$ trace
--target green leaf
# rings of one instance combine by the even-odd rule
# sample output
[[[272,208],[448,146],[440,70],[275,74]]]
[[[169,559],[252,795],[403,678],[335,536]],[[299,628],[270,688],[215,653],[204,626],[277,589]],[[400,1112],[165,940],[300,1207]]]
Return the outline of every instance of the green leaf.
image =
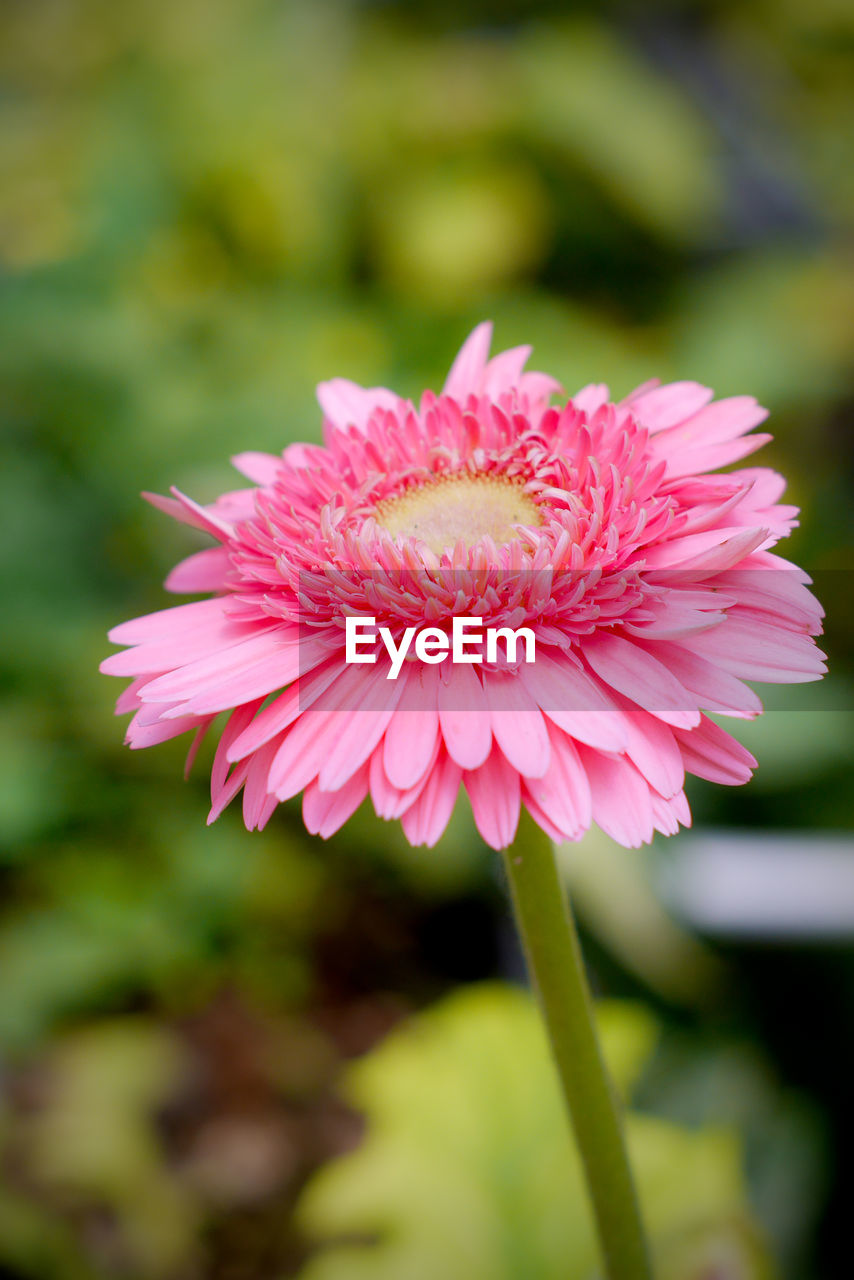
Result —
[[[359,1150],[323,1168],[309,1184],[298,1211],[305,1230],[325,1245],[301,1272],[301,1280],[436,1280],[519,1280],[584,1280],[596,1272],[597,1254],[578,1157],[569,1134],[538,1013],[532,999],[519,989],[487,984],[460,991],[400,1029],[349,1073],[346,1093],[367,1116],[368,1134]],[[705,1129],[695,1132],[650,1117],[630,1115],[628,1139],[661,1272],[674,1280],[701,1275],[700,1266],[723,1258],[721,1275],[747,1279],[765,1274],[747,1218],[738,1139],[732,1132]],[[640,1006],[608,1002],[598,1010],[603,1047],[618,1088],[629,1090],[652,1052],[657,1028]]]

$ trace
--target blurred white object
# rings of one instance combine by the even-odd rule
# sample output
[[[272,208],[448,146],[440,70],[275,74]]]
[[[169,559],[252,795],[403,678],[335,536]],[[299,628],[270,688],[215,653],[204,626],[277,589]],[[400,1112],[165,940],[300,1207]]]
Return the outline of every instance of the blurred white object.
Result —
[[[817,939],[854,938],[854,835],[823,836],[813,833],[795,834],[711,833],[683,838],[656,867],[654,875],[662,898],[678,916],[703,933],[745,937]]]

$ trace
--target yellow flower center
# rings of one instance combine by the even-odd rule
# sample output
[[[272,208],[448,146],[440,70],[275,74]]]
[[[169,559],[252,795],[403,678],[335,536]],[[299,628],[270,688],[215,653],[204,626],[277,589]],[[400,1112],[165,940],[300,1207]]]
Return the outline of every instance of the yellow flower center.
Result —
[[[516,538],[515,525],[541,526],[542,518],[536,505],[520,484],[501,476],[456,474],[436,479],[377,505],[377,522],[395,537],[415,537],[426,543],[435,554],[450,550],[461,540],[468,548],[488,534],[498,546]]]

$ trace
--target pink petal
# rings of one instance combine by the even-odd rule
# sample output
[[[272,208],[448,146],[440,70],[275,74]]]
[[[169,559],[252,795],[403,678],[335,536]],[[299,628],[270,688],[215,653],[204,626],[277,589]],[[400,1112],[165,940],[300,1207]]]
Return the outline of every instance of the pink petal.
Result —
[[[211,775],[211,793],[212,801],[216,802],[219,793],[224,787],[230,766],[228,751],[231,744],[251,721],[261,703],[259,699],[243,706],[237,707],[228,718],[216,749]]]
[[[433,846],[443,833],[451,816],[456,800],[463,771],[448,755],[445,750],[441,749],[436,765],[431,772],[426,785],[416,801],[403,815],[401,820],[404,833],[411,844]]]
[[[770,508],[777,504],[780,498],[786,490],[787,484],[785,477],[768,467],[741,468],[737,474],[739,480],[750,484],[750,494],[751,504],[763,508]]]
[[[302,675],[258,714],[250,725],[234,742],[229,751],[229,759],[235,761],[248,755],[281,733],[318,701],[322,694],[342,676],[342,665],[335,659],[306,675]]]
[[[655,792],[651,792],[651,802],[655,829],[665,835],[676,835],[681,825],[690,828],[692,820],[685,792],[681,791],[676,795],[666,800]]]
[[[222,519],[195,502],[173,486],[170,491],[175,496],[171,499],[144,491],[142,497],[152,505],[181,522],[211,534],[221,541],[226,541],[234,535],[234,529],[230,522]]]
[[[740,472],[725,476],[720,475],[695,477],[670,484],[669,491],[682,508],[682,517],[677,537],[681,538],[715,528],[722,528],[733,523],[754,528],[770,526],[769,522],[746,510],[745,504],[750,491],[749,483],[739,483]]]
[[[261,828],[269,816],[271,799],[274,807],[278,802],[276,797],[269,795],[268,784],[269,772],[277,747],[276,743],[268,743],[254,754],[250,762],[244,787],[243,804],[243,812],[245,827],[250,831]]]
[[[552,395],[564,392],[561,384],[555,379],[541,372],[532,371],[522,374],[519,385],[519,393],[525,406],[527,415],[533,424],[537,423],[548,402]]]
[[[260,831],[264,829],[277,806],[279,802],[275,795],[268,795],[257,817],[256,825],[256,829]]]
[[[438,759],[441,747],[438,733],[434,739],[433,753],[420,778],[409,788],[399,789],[390,782],[385,770],[383,756],[383,744],[379,745],[372,753],[369,772],[370,792],[377,815],[386,820],[400,818],[417,799],[425,787]]]
[[[299,674],[300,644],[288,628],[275,625],[225,650],[200,659],[158,678],[147,685],[141,696],[144,702],[162,702],[186,699],[185,708],[189,714],[210,714],[267,694],[291,682]]]
[[[544,719],[536,703],[517,674],[491,670],[484,675],[484,686],[491,713],[492,732],[507,760],[523,775],[529,777],[542,777],[548,769],[551,755],[549,736]]]
[[[210,717],[201,723],[196,732],[185,759],[184,774],[185,781],[189,778],[199,750],[215,717]]]
[[[646,712],[626,702],[624,706],[628,733],[627,754],[640,773],[665,799],[681,791],[684,783],[684,769],[680,750],[672,730],[660,720]]]
[[[699,726],[689,732],[675,731],[681,747],[685,767],[690,773],[716,783],[727,785],[740,785],[748,781],[757,763],[754,757],[735,739],[707,717],[703,717]]]
[[[144,643],[108,657],[99,665],[102,673],[115,676],[164,674],[163,680],[177,669],[206,658],[218,659],[222,654],[258,634],[258,623],[239,623],[223,617],[205,627],[192,625],[183,630],[178,629],[174,635]],[[154,681],[151,677],[145,688],[150,688]]]
[[[775,553],[763,549],[752,554],[742,567],[746,570],[755,569],[764,571],[771,570],[786,570],[799,582],[808,585],[812,583],[811,576],[792,562]]]
[[[594,412],[609,400],[609,389],[607,384],[588,384],[571,397],[571,402],[574,407],[584,412],[588,417],[592,417]]]
[[[397,709],[386,731],[383,756],[385,773],[392,786],[402,791],[412,787],[423,775],[433,756],[439,733],[438,694],[439,675],[436,667],[419,663],[402,672],[399,679],[404,685]]]
[[[174,606],[138,617],[120,624],[109,631],[108,638],[113,644],[137,644],[173,636],[178,637],[198,628],[202,630],[225,619],[224,601],[220,598]]]
[[[649,787],[631,763],[623,758],[614,758],[582,746],[578,751],[590,783],[594,821],[610,837],[626,847],[634,848],[651,841],[653,833],[653,813]]]
[[[486,366],[480,390],[494,400],[504,393],[518,388],[524,366],[531,354],[532,349],[529,344],[506,350],[492,358]]]
[[[294,796],[316,778],[337,737],[340,722],[339,713],[317,710],[310,708],[292,726],[278,745],[270,770],[268,782],[269,789],[281,802]]]
[[[469,394],[480,394],[492,336],[492,322],[483,322],[476,327],[465,341],[453,363],[443,388],[443,394],[463,402]]]
[[[289,467],[299,469],[309,468],[323,458],[326,452],[323,446],[307,443],[295,442],[285,447],[280,458]]]
[[[553,725],[549,730],[552,750],[549,770],[540,778],[525,778],[525,792],[553,827],[560,832],[562,837],[573,839],[589,828],[592,817],[592,804],[589,782],[577,751],[570,738]]]
[[[364,680],[364,691],[356,708],[339,713],[339,734],[319,772],[318,785],[324,790],[336,790],[344,784],[370,755],[382,738],[391,720],[403,689],[401,681],[385,679],[387,668],[378,663],[372,670],[372,674]]]
[[[784,570],[777,571],[742,569],[734,569],[715,578],[716,585],[736,596],[740,605],[759,612],[770,614],[777,624],[812,634],[819,634],[824,613],[822,606],[799,579],[800,575]]]
[[[732,440],[742,436],[768,417],[768,412],[752,396],[736,396],[717,401],[708,405],[677,426],[673,427],[658,435],[652,445],[652,451],[655,456],[664,456],[686,446],[690,447],[705,446]]]
[[[705,572],[727,570],[737,565],[768,538],[768,529],[747,529],[737,526],[724,529],[715,529],[682,537],[675,537],[652,548],[643,550],[643,561],[648,570],[677,569],[681,572],[701,570]]]
[[[264,486],[273,484],[282,468],[283,458],[279,456],[255,451],[246,451],[231,457],[232,466],[255,483]]]
[[[629,406],[647,392],[662,385],[660,378],[650,378],[631,391],[623,400],[619,402],[619,406]]]
[[[169,714],[179,704],[149,704],[141,703],[138,712],[134,717],[129,727],[144,726],[173,721],[175,717]],[[180,715],[180,706],[176,714]]]
[[[347,379],[336,378],[318,385],[317,398],[326,417],[336,428],[343,429],[351,425],[363,430],[376,408],[397,409],[401,399],[388,389],[379,387],[366,389]]]
[[[617,635],[612,634],[593,637],[585,644],[584,653],[594,671],[607,684],[659,718],[670,724],[688,728],[699,722],[700,715],[695,699],[653,655],[635,643]]]
[[[549,719],[576,740],[604,750],[618,752],[625,750],[626,738],[621,716],[594,680],[576,667],[568,658],[552,658],[547,650],[539,649],[535,663],[520,667],[519,676],[537,704]]]
[[[638,389],[627,397],[621,403],[630,407],[639,422],[651,432],[655,433],[676,425],[695,414],[712,399],[713,391],[695,382],[683,381],[655,387],[649,390]]]
[[[698,705],[712,712],[743,718],[752,718],[761,713],[763,704],[753,690],[717,665],[692,650],[690,642],[683,645],[658,641],[649,648],[653,654],[697,700]]]
[[[139,696],[141,690],[149,680],[151,676],[144,676],[132,681],[118,697],[115,708],[115,715],[121,715],[133,711],[137,711],[142,706]]]
[[[193,716],[187,716],[164,721],[141,723],[136,716],[128,725],[125,740],[130,749],[141,749],[161,744],[191,730],[197,730],[200,726],[200,718]]]
[[[732,674],[740,678],[773,683],[801,683],[819,679],[826,671],[823,654],[810,637],[738,616],[737,610],[731,610],[724,624],[710,635],[699,635],[692,638],[691,648]]]
[[[207,818],[207,824],[211,825],[231,802],[239,792],[246,780],[250,765],[250,761],[244,761],[233,769],[226,782],[217,794]]]
[[[231,567],[228,551],[224,548],[218,547],[203,550],[188,557],[179,563],[168,575],[165,582],[165,588],[171,592],[184,593],[222,590]]]
[[[493,748],[488,760],[477,769],[464,774],[464,784],[468,793],[477,827],[484,840],[495,849],[505,848],[512,843],[518,824],[521,802],[521,790],[519,774],[507,760],[496,744]]]
[[[667,455],[667,478],[672,479],[699,474],[703,472],[714,470],[738,461],[761,448],[772,439],[771,435],[759,433],[730,442],[692,448],[685,448]]]
[[[352,815],[367,796],[368,788],[368,765],[364,764],[339,789],[332,791],[322,791],[316,781],[306,788],[303,798],[303,818],[308,831],[328,840]]]
[[[228,525],[236,525],[241,522],[249,519],[256,514],[256,501],[259,490],[255,487],[226,492],[221,495],[211,504],[206,505],[203,509],[210,518],[217,519]]]
[[[683,591],[674,585],[662,599],[646,601],[642,608],[653,615],[649,621],[637,623],[623,622],[624,629],[629,635],[648,640],[653,638],[669,639],[686,636],[710,629],[722,622],[725,616],[723,609],[735,603],[735,599],[717,595],[710,591]]]
[[[474,769],[482,765],[489,755],[492,743],[491,718],[485,694],[480,680],[472,667],[467,665],[452,665],[446,660],[437,691],[440,727],[449,754],[462,768]]]
[[[554,824],[529,793],[527,786],[522,782],[522,806],[534,821],[555,844],[577,840],[581,836],[566,831]]]

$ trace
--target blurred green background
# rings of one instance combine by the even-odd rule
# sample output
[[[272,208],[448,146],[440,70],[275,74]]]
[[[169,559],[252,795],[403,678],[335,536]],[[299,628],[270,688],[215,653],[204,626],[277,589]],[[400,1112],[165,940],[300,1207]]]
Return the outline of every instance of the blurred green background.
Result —
[[[280,809],[264,835],[247,835],[235,811],[206,829],[206,760],[182,783],[183,743],[130,754],[111,710],[119,685],[97,674],[109,625],[169,603],[160,586],[173,562],[203,543],[138,500],[173,483],[205,502],[233,484],[228,455],[320,438],[314,383],[337,374],[413,395],[440,384],[462,338],[481,318],[495,319],[497,348],[525,342],[568,389],[603,379],[620,395],[648,376],[699,378],[722,394],[755,393],[771,410],[775,440],[761,460],[786,472],[804,517],[790,554],[814,573],[829,614],[829,681],[768,696],[769,715],[740,732],[762,762],[752,785],[732,792],[697,782],[690,793],[699,829],[799,832],[804,845],[854,827],[852,660],[854,221],[854,11],[840,0],[653,0],[649,3],[359,3],[337,0],[2,0],[0,165],[3,697],[0,719],[0,1273],[1,1280],[420,1280],[585,1280],[594,1264],[575,1168],[569,1168],[535,1019],[510,983],[522,973],[495,857],[480,846],[464,804],[437,851],[409,850],[398,829],[361,813],[326,846],[304,835],[296,803]],[[853,939],[696,937],[664,914],[650,886],[680,845],[627,856],[594,836],[569,863],[597,990],[623,1001],[603,1008],[615,1071],[639,1108],[631,1133],[665,1280],[820,1279],[848,1273],[854,993]]]

